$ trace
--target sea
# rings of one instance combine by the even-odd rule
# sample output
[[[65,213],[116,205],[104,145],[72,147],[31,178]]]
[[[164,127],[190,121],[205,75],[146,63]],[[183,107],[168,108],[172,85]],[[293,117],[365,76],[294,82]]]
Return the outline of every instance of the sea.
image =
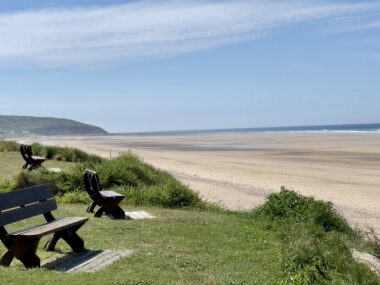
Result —
[[[299,132],[322,133],[353,133],[380,134],[380,123],[372,123],[370,124],[351,124],[329,125],[296,126],[272,127],[243,128],[212,129],[194,130],[165,131],[145,132],[123,133],[113,134],[116,135],[175,135],[208,134],[220,134],[247,133],[270,132]]]

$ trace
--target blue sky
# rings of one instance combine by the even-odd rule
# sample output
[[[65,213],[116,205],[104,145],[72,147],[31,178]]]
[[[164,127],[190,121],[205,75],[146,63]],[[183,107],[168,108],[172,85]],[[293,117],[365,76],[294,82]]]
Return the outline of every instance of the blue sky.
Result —
[[[0,2],[0,114],[65,117],[101,126],[111,132],[197,129],[380,122],[380,1],[247,1],[243,0],[227,1],[188,0],[184,1],[140,1],[68,0],[62,1],[15,0]]]

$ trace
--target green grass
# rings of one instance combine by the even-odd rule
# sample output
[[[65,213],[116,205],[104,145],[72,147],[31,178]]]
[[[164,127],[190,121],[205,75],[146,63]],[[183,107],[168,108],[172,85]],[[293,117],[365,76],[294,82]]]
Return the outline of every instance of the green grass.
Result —
[[[104,161],[104,159],[96,155],[92,155],[78,149],[70,147],[45,146],[38,143],[32,143],[32,147],[34,155],[44,156],[48,159],[55,159],[61,161],[61,160],[69,162],[79,162],[84,163],[82,162],[93,163],[100,163]]]
[[[85,205],[67,205],[61,205],[55,216],[87,216],[90,220],[79,232],[85,241],[87,249],[134,249],[135,253],[129,258],[121,260],[104,270],[93,274],[83,273],[59,273],[43,269],[25,271],[17,261],[9,268],[0,268],[0,277],[3,284],[90,284],[154,284],[379,284],[379,279],[364,266],[354,262],[346,246],[349,242],[345,236],[334,233],[330,233],[324,236],[319,244],[314,239],[308,231],[304,231],[295,223],[272,226],[262,219],[254,219],[250,215],[239,213],[230,213],[190,210],[172,210],[156,208],[143,208],[157,217],[151,220],[121,221],[111,220],[106,217],[97,219],[85,213]],[[324,279],[317,269],[334,263],[335,268],[329,268],[329,274]],[[43,239],[38,253],[43,260],[51,259],[55,254],[42,252]],[[30,226],[30,220],[10,226],[10,230]],[[70,249],[61,241],[58,245],[58,251],[67,253]],[[43,222],[41,218],[31,220],[36,224]]]
[[[117,221],[106,218],[96,219],[89,215],[90,220],[79,232],[86,242],[86,247],[90,249],[136,249],[135,253],[129,258],[120,261],[106,269],[94,274],[79,273],[73,274],[63,274],[41,269],[25,271],[20,264],[16,264],[10,269],[0,269],[2,284],[90,284],[147,284],[273,284],[279,275],[280,246],[277,232],[270,232],[261,226],[238,214],[232,215],[216,213],[192,211],[166,210],[149,207],[148,211],[158,218],[151,220],[127,221]],[[84,214],[85,207],[76,205],[62,205],[58,215],[80,216]],[[61,243],[57,247],[62,251],[66,251],[68,247]],[[40,257],[50,258],[52,254],[46,254],[40,251]]]
[[[25,162],[21,157],[20,153],[14,152],[0,152],[0,191],[1,189],[1,184],[3,184],[7,181],[11,180],[21,171],[23,166]],[[73,163],[62,161],[52,160],[48,160],[43,163],[44,168],[60,168],[66,170],[72,166],[73,166]]]

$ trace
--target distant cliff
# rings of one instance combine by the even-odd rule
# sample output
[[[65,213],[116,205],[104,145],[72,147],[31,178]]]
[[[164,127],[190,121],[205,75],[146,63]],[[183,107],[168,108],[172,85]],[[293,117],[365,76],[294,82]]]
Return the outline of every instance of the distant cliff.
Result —
[[[99,127],[86,124],[82,123],[72,120],[60,118],[42,117],[16,116],[8,116],[0,115],[0,135],[25,134],[50,135],[101,135],[108,134],[105,130]]]

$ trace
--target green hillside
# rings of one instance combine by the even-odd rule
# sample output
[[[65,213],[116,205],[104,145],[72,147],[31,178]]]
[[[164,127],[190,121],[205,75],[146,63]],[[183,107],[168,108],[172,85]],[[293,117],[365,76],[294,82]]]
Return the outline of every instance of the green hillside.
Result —
[[[26,134],[49,135],[84,135],[107,134],[105,130],[99,127],[94,126],[82,123],[72,120],[60,118],[44,117],[16,116],[8,116],[0,115],[0,135],[15,134]]]

